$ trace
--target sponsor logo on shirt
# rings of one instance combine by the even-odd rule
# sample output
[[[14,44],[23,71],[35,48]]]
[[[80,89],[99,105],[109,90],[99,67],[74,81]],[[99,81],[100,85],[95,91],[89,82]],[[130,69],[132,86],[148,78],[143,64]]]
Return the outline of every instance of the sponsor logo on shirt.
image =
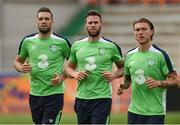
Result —
[[[38,59],[39,60],[38,64],[37,64],[39,68],[44,69],[45,69],[49,66],[48,57],[47,55],[43,54],[39,56]]]
[[[145,80],[144,71],[143,69],[139,69],[135,71],[135,77],[136,75],[135,80],[135,82],[140,85],[144,84]]]

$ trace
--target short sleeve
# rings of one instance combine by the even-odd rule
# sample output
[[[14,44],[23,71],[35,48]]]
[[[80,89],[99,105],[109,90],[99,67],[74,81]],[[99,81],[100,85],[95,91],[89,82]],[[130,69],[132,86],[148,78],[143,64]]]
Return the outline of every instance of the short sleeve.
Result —
[[[174,67],[170,58],[166,52],[163,52],[163,54],[160,59],[161,59],[161,68],[164,75],[168,75],[167,74],[172,72],[175,71],[175,67],[174,69],[175,65]]]
[[[21,58],[27,58],[28,54],[26,46],[27,41],[24,39],[23,39],[20,44],[18,54]]]
[[[124,65],[124,71],[125,75],[130,75],[129,65],[128,64],[128,59],[126,55]]]
[[[64,40],[66,41],[63,47],[63,55],[64,55],[66,59],[68,59],[70,55],[70,51],[71,45],[69,41],[68,40]]]
[[[115,43],[114,46],[112,53],[113,51],[112,56],[113,54],[112,58],[112,61],[115,62],[122,60],[121,48],[117,45]]]
[[[77,64],[76,52],[77,48],[76,50],[77,44],[75,43],[73,43],[71,48],[70,53],[69,61],[70,61],[75,64]]]

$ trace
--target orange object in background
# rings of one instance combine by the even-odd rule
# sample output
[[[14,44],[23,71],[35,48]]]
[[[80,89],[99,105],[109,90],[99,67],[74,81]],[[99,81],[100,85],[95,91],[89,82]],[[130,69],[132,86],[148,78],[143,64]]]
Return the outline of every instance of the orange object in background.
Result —
[[[0,113],[6,113],[4,114],[19,112],[25,112],[29,111],[29,106],[28,102],[29,96],[29,85],[27,76],[7,76],[0,77]]]
[[[0,76],[0,113],[6,114],[11,113],[30,113],[29,104],[29,87],[30,87],[29,83],[29,79],[27,75],[13,75],[15,76],[9,75],[4,75],[2,76],[4,77]],[[120,96],[116,94],[117,92],[117,87],[120,82],[123,79],[117,79],[112,82],[113,97],[112,112],[127,112],[127,110],[130,100],[130,89]],[[74,112],[74,102],[76,94],[77,85],[77,81],[75,79],[71,79],[69,78],[65,80],[65,86],[64,101],[64,105],[63,112],[66,113],[70,113]]]

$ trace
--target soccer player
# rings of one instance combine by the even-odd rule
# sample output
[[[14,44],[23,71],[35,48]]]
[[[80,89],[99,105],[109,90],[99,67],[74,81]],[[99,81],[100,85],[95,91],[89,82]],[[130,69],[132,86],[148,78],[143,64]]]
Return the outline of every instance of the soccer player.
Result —
[[[110,115],[112,100],[112,94],[111,81],[116,78],[123,76],[123,63],[121,55],[121,49],[116,44],[105,38],[101,36],[102,18],[100,13],[94,10],[90,10],[86,15],[85,26],[88,36],[80,40],[73,43],[71,50],[70,57],[65,68],[65,72],[66,72],[68,76],[72,77],[78,80],[77,96],[76,97],[74,109],[77,114],[78,124],[108,124]],[[119,70],[112,72],[112,71],[113,61],[116,65]]]
[[[68,59],[70,51],[70,44],[67,39],[64,38],[57,35],[52,32],[53,20],[53,15],[50,9],[46,7],[43,7],[38,10],[37,15],[37,21],[38,33],[33,34],[25,37],[20,44],[19,51],[14,64],[17,71],[25,73],[30,73],[30,94],[29,103],[31,111],[32,119],[35,124],[58,124],[60,120],[61,115],[63,106],[63,101],[64,85],[63,81],[65,78],[63,71],[63,66],[65,58]]]
[[[144,18],[140,18],[140,19],[134,22],[133,25],[134,35],[138,45],[137,47],[127,52],[125,60],[124,83],[120,84],[118,91],[118,94],[122,94],[124,89],[128,89],[132,82],[132,93],[131,102],[128,111],[128,124],[164,124],[164,120],[166,112],[166,88],[169,86],[176,86],[179,82],[177,78],[177,74],[169,57],[167,53],[161,48],[153,44],[154,27],[152,23],[148,19]]]

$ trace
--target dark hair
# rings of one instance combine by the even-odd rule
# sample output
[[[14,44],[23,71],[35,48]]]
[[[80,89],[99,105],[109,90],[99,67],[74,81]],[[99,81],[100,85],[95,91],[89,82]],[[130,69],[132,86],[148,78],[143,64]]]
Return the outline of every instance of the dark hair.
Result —
[[[151,21],[145,18],[141,18],[133,22],[133,30],[135,25],[135,24],[140,23],[147,23],[149,26],[152,31],[153,29],[153,33],[151,37],[151,41],[153,39],[154,31],[154,26]]]
[[[51,14],[51,18],[53,21],[53,15],[51,11],[48,7],[42,7],[38,10],[37,15],[38,18],[38,14],[41,12],[49,12]]]
[[[102,22],[102,18],[100,13],[98,11],[94,10],[89,10],[86,15],[85,18],[89,17],[90,16],[98,16],[99,17],[101,22]]]

